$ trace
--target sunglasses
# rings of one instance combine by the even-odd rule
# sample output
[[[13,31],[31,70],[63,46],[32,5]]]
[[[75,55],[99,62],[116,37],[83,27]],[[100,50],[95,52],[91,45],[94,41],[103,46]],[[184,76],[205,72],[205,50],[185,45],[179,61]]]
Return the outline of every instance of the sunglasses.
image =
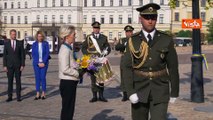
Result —
[[[143,18],[147,20],[151,20],[149,19],[153,20],[157,20],[157,15],[142,15]]]

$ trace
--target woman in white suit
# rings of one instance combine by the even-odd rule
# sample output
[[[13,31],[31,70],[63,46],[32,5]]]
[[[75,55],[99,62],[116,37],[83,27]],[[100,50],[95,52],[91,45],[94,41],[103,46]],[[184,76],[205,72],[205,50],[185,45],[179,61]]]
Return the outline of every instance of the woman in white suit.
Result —
[[[62,101],[61,120],[73,120],[73,116],[75,107],[76,91],[76,89],[79,79],[79,74],[77,69],[73,68],[73,62],[75,62],[75,60],[73,54],[74,53],[73,49],[71,45],[75,42],[75,27],[73,26],[62,26],[60,29],[60,36],[63,41],[63,42],[61,45],[60,50],[58,56],[59,66],[59,70],[60,88],[60,92],[62,100]]]

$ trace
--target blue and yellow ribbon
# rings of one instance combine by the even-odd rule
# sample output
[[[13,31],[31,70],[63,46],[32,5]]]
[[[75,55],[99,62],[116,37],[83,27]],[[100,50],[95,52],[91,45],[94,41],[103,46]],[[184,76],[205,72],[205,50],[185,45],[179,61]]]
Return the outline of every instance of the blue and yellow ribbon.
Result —
[[[191,56],[202,56],[203,58],[203,62],[205,66],[206,70],[208,70],[208,64],[207,59],[205,54],[194,54]]]

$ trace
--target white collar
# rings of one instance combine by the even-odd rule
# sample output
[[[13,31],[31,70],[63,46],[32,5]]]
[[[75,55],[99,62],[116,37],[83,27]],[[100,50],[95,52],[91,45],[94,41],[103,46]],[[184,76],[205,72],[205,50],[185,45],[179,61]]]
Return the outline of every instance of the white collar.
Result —
[[[148,40],[149,40],[147,36],[149,35],[147,34],[150,34],[152,38],[152,40],[153,40],[155,32],[156,32],[156,29],[155,29],[151,32],[149,33],[142,29],[142,31],[144,35],[148,42]]]
[[[11,44],[14,44],[12,43],[16,44],[16,40],[11,40],[13,39],[10,40]]]

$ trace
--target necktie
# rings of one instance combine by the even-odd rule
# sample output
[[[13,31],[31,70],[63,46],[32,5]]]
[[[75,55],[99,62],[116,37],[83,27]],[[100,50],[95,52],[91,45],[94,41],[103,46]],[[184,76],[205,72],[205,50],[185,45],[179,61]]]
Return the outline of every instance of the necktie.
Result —
[[[151,45],[152,39],[151,35],[149,34],[147,35],[148,39],[148,45]]]

